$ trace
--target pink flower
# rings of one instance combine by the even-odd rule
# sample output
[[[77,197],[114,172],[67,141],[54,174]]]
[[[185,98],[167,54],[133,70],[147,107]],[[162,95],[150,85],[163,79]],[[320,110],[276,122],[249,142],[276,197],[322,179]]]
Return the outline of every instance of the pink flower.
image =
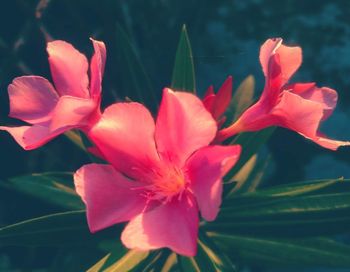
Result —
[[[90,85],[88,74],[88,62],[85,56],[75,49],[71,44],[59,40],[48,43],[47,49],[52,77],[54,82],[55,89],[47,79],[39,76],[24,76],[15,78],[8,88],[10,103],[10,117],[20,119],[30,124],[30,125],[15,127],[8,127],[2,126],[0,129],[10,133],[20,146],[27,150],[34,149],[41,146],[58,135],[72,128],[79,128],[83,130],[88,130],[98,119],[100,115],[99,104],[100,106],[101,83],[105,65],[106,51],[104,43],[91,39],[95,51],[90,64]]]
[[[287,84],[290,77],[294,74],[301,64],[302,60],[302,52],[300,47],[290,47],[283,45],[281,38],[267,40],[260,49],[260,60],[266,80],[264,90],[259,100],[252,106],[246,110],[234,124],[218,132],[217,141],[221,141],[244,131],[256,131],[271,126],[281,126],[295,131],[307,138],[326,148],[335,150],[340,146],[349,145],[350,142],[346,142],[329,139],[319,132],[320,123],[325,120],[332,114],[337,102],[337,91],[326,87],[316,87],[315,83],[303,83]]]
[[[216,218],[221,203],[222,187],[222,178],[236,162],[240,153],[240,146],[208,146],[215,136],[217,131],[216,122],[197,97],[191,94],[164,89],[163,96],[156,124],[148,110],[140,103],[117,103],[107,108],[99,121],[91,130],[89,135],[106,159],[113,165],[90,164],[84,166],[77,171],[74,177],[77,193],[81,196],[87,207],[87,218],[90,230],[94,232],[120,222],[129,221],[120,237],[126,247],[146,250],[167,247],[180,254],[191,256],[195,256],[199,221],[198,210],[204,219],[210,221]]]
[[[217,122],[219,128],[225,121],[227,117],[223,116],[226,110],[229,105],[232,98],[232,76],[229,76],[222,85],[216,94],[215,95],[213,86],[210,86],[206,92],[203,99],[203,103],[207,110],[212,114],[213,117]]]

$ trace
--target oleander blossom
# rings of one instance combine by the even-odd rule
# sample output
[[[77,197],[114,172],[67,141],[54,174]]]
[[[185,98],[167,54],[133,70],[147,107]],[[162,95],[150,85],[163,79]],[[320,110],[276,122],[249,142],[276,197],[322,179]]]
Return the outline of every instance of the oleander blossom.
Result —
[[[231,146],[209,145],[215,137],[217,130],[216,122],[200,100],[192,94],[164,89],[156,124],[148,110],[140,103],[116,103],[106,109],[98,123],[91,129],[89,136],[106,159],[112,165],[90,164],[82,167],[74,175],[76,190],[86,205],[88,225],[91,231],[95,232],[120,222],[130,221],[122,232],[121,239],[125,247],[146,250],[167,247],[182,255],[192,256],[196,255],[199,220],[199,210],[204,220],[211,221],[216,218],[221,203],[222,191],[222,178],[236,162],[240,153],[240,146]]]
[[[106,49],[103,42],[91,39],[95,51],[90,63],[90,83],[88,75],[89,64],[85,56],[68,43],[60,40],[49,42],[47,45],[48,58],[52,77],[55,87],[45,78],[38,76],[24,76],[15,78],[8,88],[10,104],[10,112],[8,116],[22,120],[30,125],[11,127],[2,126],[0,129],[9,132],[19,145],[27,150],[34,149],[41,146],[58,135],[72,128],[78,128],[87,132],[98,120],[100,116],[101,84],[105,65]]]
[[[327,87],[317,87],[315,83],[300,83],[288,84],[289,80],[299,67],[302,61],[302,51],[300,47],[291,47],[283,45],[281,38],[267,40],[262,46],[260,52],[260,61],[265,78],[265,86],[262,94],[259,100],[242,114],[237,121],[230,126],[219,131],[215,142],[220,142],[239,133],[246,131],[257,131],[270,126],[281,126],[295,131],[301,135],[328,149],[335,150],[340,146],[349,145],[350,142],[339,141],[330,139],[326,137],[319,131],[320,123],[325,120],[332,114],[337,102],[337,92]]]

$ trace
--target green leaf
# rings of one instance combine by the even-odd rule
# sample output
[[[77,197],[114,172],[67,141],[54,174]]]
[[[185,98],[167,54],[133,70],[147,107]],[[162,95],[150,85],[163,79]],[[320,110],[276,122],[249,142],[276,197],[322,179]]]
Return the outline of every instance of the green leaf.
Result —
[[[110,231],[106,230],[93,235],[89,231],[86,220],[85,211],[81,210],[76,211],[72,211],[48,215],[28,220],[1,228],[0,229],[0,245],[3,246],[9,245],[28,246],[61,246],[84,245],[98,242],[111,235]],[[117,235],[114,232],[113,235]]]
[[[133,272],[154,272],[161,271],[161,270],[164,266],[170,253],[170,251],[166,249],[162,249],[164,250],[160,250],[152,251],[146,259],[136,267],[131,271]]]
[[[162,268],[161,268],[160,272],[170,272],[175,271],[173,270],[177,268],[177,257],[176,253],[171,253],[167,258],[164,263]]]
[[[227,121],[231,123],[237,120],[238,118],[253,102],[255,83],[255,78],[251,75],[249,75],[249,76],[245,78],[234,93],[229,107],[228,108],[226,115],[227,117]]]
[[[179,255],[177,255],[177,261],[181,272],[201,272],[200,267],[196,260],[192,257],[186,257]]]
[[[231,198],[238,194],[242,194],[248,192],[254,192],[261,183],[267,167],[270,161],[270,157],[267,157],[267,159],[263,160],[255,154],[251,157],[241,169],[232,177],[231,182],[228,182],[225,189],[227,193],[225,194],[225,198]],[[233,188],[231,187],[233,183]]]
[[[240,262],[244,265],[263,267],[279,267],[283,268],[287,267],[331,267],[344,268],[350,266],[350,247],[346,245],[327,238],[289,239],[275,239],[255,237],[231,235],[226,235],[215,233],[209,233],[210,237],[224,249],[231,254],[231,258]]]
[[[320,182],[314,182],[320,186],[314,188],[313,194],[310,188],[310,184],[307,184],[309,190],[294,196],[289,195],[279,196],[273,195],[276,191],[272,191],[272,195],[264,194],[264,191],[244,195],[232,198],[225,202],[217,219],[215,222],[204,224],[204,228],[214,231],[221,231],[227,233],[234,233],[278,236],[282,237],[299,236],[314,236],[318,235],[343,233],[349,230],[350,224],[350,193],[348,189],[350,183],[348,180],[329,183],[327,188],[326,181],[323,182],[324,186],[321,191]]]
[[[158,101],[150,80],[140,60],[127,35],[119,24],[117,24],[116,35],[117,35],[117,39],[114,50],[116,56],[115,65],[117,66],[118,76],[118,80],[117,84],[119,85],[118,91],[118,96],[127,97],[133,101],[144,103],[149,108],[154,111],[157,107]]]
[[[195,93],[196,88],[195,87],[195,74],[193,58],[190,42],[188,35],[187,30],[185,25],[183,25],[176,53],[175,60],[172,77],[171,87],[176,90],[182,91],[186,91]]]
[[[261,196],[297,196],[306,194],[320,192],[318,193],[325,192],[329,193],[334,192],[350,191],[350,184],[349,180],[345,180],[344,178],[338,178],[336,179],[314,180],[310,181],[306,181],[274,186],[273,187],[258,191],[255,193]]]
[[[178,255],[178,261],[181,271],[194,271],[198,272],[203,271],[213,272],[228,271],[236,271],[236,267],[232,263],[228,257],[216,246],[206,234],[200,232],[198,243],[198,249],[197,253],[195,257],[186,257]]]
[[[208,237],[206,233],[202,232],[200,232],[199,237],[200,238],[198,242],[199,244],[199,254],[201,254],[201,252],[205,253],[209,258],[211,262],[211,264],[215,269],[215,271],[237,271],[236,267],[221,249],[217,247],[215,243],[212,240],[212,238]]]
[[[256,165],[257,161],[257,155],[253,155],[241,168],[228,182],[224,183],[224,196],[225,198],[234,196],[235,193],[240,190],[243,186],[248,180],[252,173]],[[233,184],[233,189],[232,187]]]
[[[65,172],[50,172],[46,173],[42,173],[16,177],[12,178],[7,182],[3,182],[2,184],[7,187],[18,191],[38,198],[42,200],[65,208],[72,209],[83,209],[84,206],[80,198],[76,193],[74,189],[74,185],[72,177],[73,173]]]
[[[145,260],[150,253],[147,251],[130,250],[126,252],[122,250],[117,250],[109,254],[102,259],[86,272],[101,272],[99,271],[108,272],[128,272],[133,270]]]
[[[242,152],[238,161],[231,171],[227,174],[226,178],[230,179],[237,173],[252,156],[258,152],[261,147],[270,137],[274,131],[276,127],[271,127],[255,132],[245,132],[238,135],[230,144],[239,144],[242,148]]]
[[[81,150],[86,152],[87,151],[83,141],[81,137],[81,136],[78,131],[70,130],[66,132],[65,131],[64,135]]]

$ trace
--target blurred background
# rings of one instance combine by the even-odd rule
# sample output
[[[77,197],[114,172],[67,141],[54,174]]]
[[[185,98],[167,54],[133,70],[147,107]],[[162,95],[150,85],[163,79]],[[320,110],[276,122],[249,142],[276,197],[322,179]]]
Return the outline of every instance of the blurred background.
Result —
[[[218,88],[228,75],[234,76],[234,90],[244,78],[251,74],[255,77],[257,98],[263,87],[263,77],[258,59],[260,46],[267,38],[282,37],[287,45],[300,45],[303,50],[303,64],[292,80],[304,82],[316,81],[319,86],[326,86],[336,89],[339,95],[338,107],[332,116],[322,127],[322,131],[331,137],[341,140],[350,140],[350,1],[344,0],[331,1],[323,0],[294,0],[198,1],[191,0],[183,1],[153,0],[144,1],[128,0],[78,0],[74,1],[64,0],[1,0],[0,14],[0,124],[19,124],[7,118],[8,108],[7,86],[15,77],[27,74],[40,75],[51,80],[45,47],[47,40],[61,39],[69,42],[89,57],[93,54],[89,36],[104,41],[107,47],[107,63],[103,84],[104,106],[126,96],[129,79],[123,76],[123,65],[119,60],[117,23],[126,31],[151,81],[152,86],[159,95],[163,87],[170,85],[171,74],[181,26],[186,23],[191,41],[195,64],[197,89],[201,95],[211,83]],[[345,148],[333,152],[323,149],[292,132],[278,128],[268,143],[267,152],[271,153],[271,164],[264,185],[320,178],[350,177],[350,150]],[[4,132],[0,132],[0,183],[10,177],[36,172],[51,171],[74,171],[89,160],[84,154],[65,137],[61,136],[40,149],[28,152],[24,151]],[[0,187],[0,227],[29,218],[61,210],[31,198]],[[57,254],[41,249],[0,248],[0,271],[43,271],[54,262]],[[97,260],[86,260],[92,263]]]

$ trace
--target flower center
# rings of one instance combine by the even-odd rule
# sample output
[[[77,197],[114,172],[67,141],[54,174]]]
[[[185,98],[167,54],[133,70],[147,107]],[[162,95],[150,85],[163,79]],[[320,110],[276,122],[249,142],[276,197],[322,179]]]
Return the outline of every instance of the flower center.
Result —
[[[181,197],[182,193],[186,188],[187,182],[184,174],[182,170],[172,167],[167,167],[154,174],[151,179],[148,185],[145,186],[147,198],[157,200],[168,202],[175,196]]]

